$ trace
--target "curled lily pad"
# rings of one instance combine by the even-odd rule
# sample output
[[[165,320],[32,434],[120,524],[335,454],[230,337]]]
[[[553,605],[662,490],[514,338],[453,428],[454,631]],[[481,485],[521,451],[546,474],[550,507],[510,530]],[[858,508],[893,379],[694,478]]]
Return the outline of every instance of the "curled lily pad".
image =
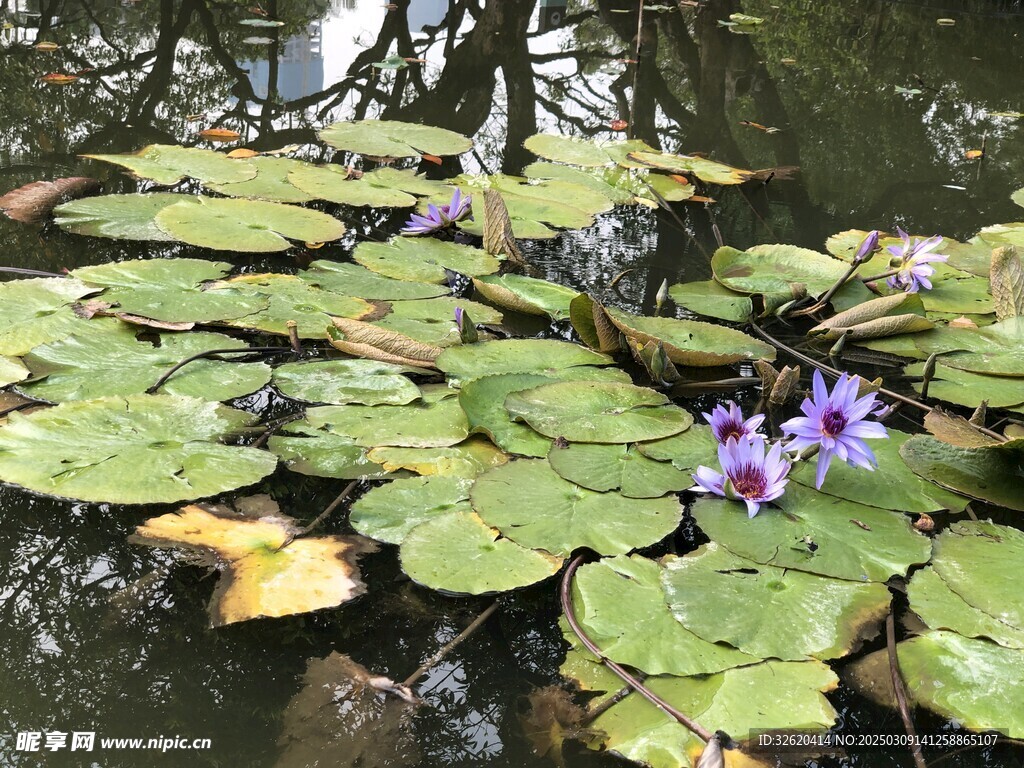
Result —
[[[446,286],[395,279],[380,275],[357,264],[319,260],[311,263],[309,269],[299,273],[299,277],[310,284],[335,293],[363,298],[369,300],[409,300],[431,298],[448,294],[449,290]]]
[[[757,662],[759,659],[723,645],[709,643],[690,632],[674,619],[666,603],[660,580],[661,568],[657,562],[636,555],[608,558],[580,567],[573,584],[573,602],[577,618],[591,639],[613,661],[629,665],[652,675],[704,675]]]
[[[732,291],[713,280],[677,284],[670,287],[669,295],[677,305],[697,314],[734,322],[743,322],[753,313],[753,305],[749,296]]]
[[[894,575],[905,575],[912,565],[927,562],[931,553],[931,541],[913,529],[905,515],[826,496],[792,483],[777,502],[782,510],[767,509],[751,519],[736,510],[734,505],[723,499],[707,498],[696,501],[691,510],[695,520],[710,538],[733,553],[759,563],[794,569],[847,580],[884,582]]]
[[[453,446],[468,436],[468,425],[455,392],[442,385],[428,385],[422,388],[422,401],[406,405],[388,405],[366,406],[360,405],[326,406],[308,409],[305,422],[313,428],[347,438],[357,445],[368,447],[389,446],[428,448]]]
[[[545,436],[553,438],[562,437],[573,442],[618,443],[657,439],[683,431],[693,423],[692,417],[685,411],[671,404],[667,397],[650,389],[612,382],[558,382],[507,395],[505,406],[513,418],[523,421]]]
[[[368,406],[383,405],[404,405],[420,398],[419,388],[403,374],[408,373],[428,373],[423,369],[365,360],[329,360],[284,364],[273,371],[273,384],[286,396],[307,402],[340,405],[356,403]]]
[[[433,181],[417,175],[413,171],[382,167],[352,179],[349,169],[338,165],[317,166],[305,164],[289,173],[288,179],[291,184],[316,198],[353,206],[396,207],[409,207],[416,204],[418,195],[450,194],[450,189],[443,182]]]
[[[886,509],[920,513],[941,510],[961,511],[966,506],[967,500],[917,476],[902,456],[902,447],[912,438],[909,434],[890,428],[888,440],[872,440],[870,446],[878,461],[878,467],[872,472],[837,461],[832,463],[821,489],[823,493],[867,505]],[[799,461],[789,476],[796,482],[809,487],[815,485],[815,464]]]
[[[244,181],[232,183],[222,183],[212,182],[204,185],[210,189],[226,196],[264,200],[281,203],[306,203],[318,198],[306,191],[291,183],[289,174],[297,169],[317,167],[308,163],[290,158],[266,156],[257,156],[247,160],[259,171],[254,178]]]
[[[345,232],[345,226],[332,216],[308,209],[260,200],[194,197],[164,208],[155,217],[156,225],[170,237],[194,245],[213,249],[246,252],[274,252],[288,249],[291,245],[286,237],[293,240],[322,242],[339,239]]]
[[[428,299],[400,301],[392,304],[391,311],[374,322],[377,326],[427,344],[445,347],[461,343],[461,337],[455,323],[455,312],[458,307],[468,313],[474,323],[489,324],[500,324],[503,319],[502,313],[490,307],[470,300],[450,297],[439,297]]]
[[[26,415],[10,413],[7,424],[0,428],[0,480],[46,494],[86,501],[125,504],[166,503],[205,497],[251,485],[273,472],[278,459],[265,451],[221,444],[220,440],[251,426],[257,420],[251,414],[199,399],[166,395],[134,395],[67,403]]]
[[[668,557],[662,581],[673,615],[683,626],[709,642],[724,642],[749,654],[763,658],[798,660],[811,656],[825,660],[850,654],[863,638],[876,632],[878,622],[888,613],[890,597],[884,584],[851,582],[764,564],[736,556],[713,541],[685,557]]]
[[[407,470],[422,475],[475,477],[492,468],[507,463],[510,457],[485,438],[478,436],[473,436],[455,446],[438,448],[377,447],[369,451],[367,455],[371,460],[378,462],[388,471]]]
[[[237,293],[266,301],[268,305],[257,312],[223,321],[229,326],[253,329],[284,336],[288,335],[288,321],[296,321],[299,338],[323,338],[334,317],[344,317],[354,319],[374,319],[386,312],[386,306],[376,305],[359,298],[337,294],[317,288],[293,275],[273,274],[244,274],[209,286],[206,294],[216,294],[226,291],[229,295]]]
[[[1024,478],[1024,440],[1018,439],[995,445],[973,448],[957,447],[925,435],[917,435],[906,441],[899,452],[909,468],[922,477],[958,493],[1024,512],[1024,499],[1019,491]]]
[[[331,432],[327,429],[314,427],[305,422],[299,421],[285,426],[268,440],[268,449],[282,460],[287,469],[300,474],[349,480],[365,478],[377,478],[387,476],[389,471],[369,458],[367,449],[354,443],[351,438]]]
[[[472,140],[452,131],[430,126],[396,121],[376,120],[359,120],[333,123],[320,131],[319,136],[326,143],[338,149],[376,157],[418,157],[424,153],[438,156],[457,155],[470,150],[473,145]]]
[[[627,373],[617,368],[600,368],[589,366],[577,366],[565,369],[554,376],[545,376],[537,374],[500,374],[479,377],[463,383],[460,393],[460,402],[468,418],[471,432],[482,432],[504,450],[510,453],[542,458],[548,454],[552,440],[541,435],[525,424],[513,421],[504,407],[504,401],[510,393],[561,380],[595,380],[631,383]]]
[[[437,367],[454,379],[464,382],[484,376],[506,373],[532,373],[540,375],[558,376],[560,371],[578,366],[599,366],[611,364],[613,359],[575,344],[550,339],[510,339],[477,343],[446,349],[437,359]]]
[[[608,307],[606,312],[615,326],[629,338],[645,344],[651,342],[662,342],[669,359],[675,364],[699,367],[710,367],[757,359],[775,360],[775,348],[732,328],[691,320],[637,316]]]
[[[213,333],[160,334],[155,341],[137,340],[134,329],[117,320],[93,320],[91,332],[74,336],[35,348],[25,359],[33,373],[35,380],[22,386],[23,392],[34,398],[55,402],[144,393],[166,372],[186,358],[214,349],[246,349],[244,341]],[[195,361],[174,374],[161,388],[162,393],[195,397],[211,400],[226,400],[242,396],[258,390],[270,380],[271,370],[265,363],[207,359]]]
[[[400,365],[419,367],[433,367],[435,359],[442,353],[441,347],[418,341],[386,328],[382,328],[372,323],[335,317],[331,319],[334,326],[327,329],[327,337],[332,346],[350,355]]]
[[[187,196],[174,193],[151,193],[147,194],[128,194],[104,195],[74,200],[54,208],[55,223],[64,230],[75,234],[115,239],[153,241],[173,241],[174,239],[156,226],[155,216],[167,206],[183,201]]]
[[[468,494],[473,482],[471,478],[455,476],[426,476],[400,479],[372,489],[352,504],[349,520],[355,530],[374,539],[388,543],[400,544],[411,530],[421,523],[440,515],[455,511],[472,512]]]
[[[712,267],[716,281],[736,292],[751,294],[774,294],[790,292],[795,284],[805,285],[808,294],[817,295],[824,292],[847,272],[847,265],[838,260],[817,252],[795,246],[777,244],[773,245],[757,245],[743,252],[731,247],[718,248],[712,259]]]
[[[1012,377],[1024,377],[1024,317],[1014,317],[978,329],[945,327],[915,339],[918,347],[925,353],[955,353],[944,356],[942,362],[947,366],[978,373]]]
[[[115,310],[161,321],[206,323],[235,319],[267,308],[270,300],[265,296],[233,290],[206,291],[212,282],[221,278],[232,268],[231,264],[194,259],[154,259],[150,260],[134,260],[84,267],[73,271],[73,276],[93,285],[104,287],[103,299],[115,305]]]
[[[399,280],[441,284],[447,280],[446,269],[470,276],[496,273],[502,264],[499,260],[479,249],[457,243],[429,238],[397,237],[386,243],[364,242],[358,245],[353,254],[353,260],[376,273]]]
[[[587,547],[602,554],[624,554],[633,549],[655,543],[675,529],[681,518],[682,511],[677,498],[631,499],[612,492],[603,494],[581,488],[561,478],[544,459],[522,459],[491,470],[478,478],[471,491],[473,507],[484,521],[521,545],[567,556],[577,548]]]
[[[79,299],[97,292],[97,288],[91,287],[76,279],[58,278],[31,278],[0,283],[0,355],[19,356],[25,354],[36,346],[58,340],[86,327],[86,322],[75,314],[73,306]]]
[[[257,177],[257,167],[247,159],[232,159],[225,154],[205,149],[153,144],[134,153],[118,154],[92,154],[85,157],[122,166],[130,171],[137,178],[151,180],[162,185],[173,185],[186,178],[192,178],[209,183],[226,183],[241,182]]]
[[[365,593],[356,561],[359,556],[376,548],[373,544],[357,537],[335,536],[296,538],[301,531],[292,518],[278,515],[253,518],[220,506],[190,505],[176,512],[149,519],[136,529],[132,542],[149,546],[179,548],[199,553],[226,570],[211,600],[209,609],[213,627],[261,617],[280,617],[336,606]]]
[[[578,295],[577,291],[548,281],[510,273],[499,276],[482,276],[473,280],[476,290],[490,301],[502,307],[532,315],[545,315],[555,319],[562,319],[569,316],[569,303]]]
[[[579,443],[571,443],[565,447],[552,447],[547,456],[553,469],[566,480],[595,491],[606,491],[619,488],[622,495],[633,498],[654,498],[693,487],[694,482],[689,473],[675,468],[671,463],[655,461],[638,452],[635,447],[620,444],[606,445]]]
[[[453,511],[421,523],[405,536],[401,548],[402,569],[415,581],[430,588],[449,592],[473,594],[507,591],[532,584],[552,576],[562,567],[562,558],[546,553],[525,548],[506,538],[501,538],[495,530],[489,527],[472,511]]]

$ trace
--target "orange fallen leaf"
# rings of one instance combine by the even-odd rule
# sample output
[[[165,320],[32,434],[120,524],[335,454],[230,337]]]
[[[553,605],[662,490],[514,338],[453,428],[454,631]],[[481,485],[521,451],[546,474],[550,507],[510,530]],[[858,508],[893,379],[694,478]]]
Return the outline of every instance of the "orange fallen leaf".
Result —
[[[403,60],[408,63],[416,63],[423,64],[428,63],[426,59],[421,58],[409,57],[403,57]]]
[[[206,118],[206,113],[201,113],[203,114],[199,114],[187,115],[185,118],[187,122],[196,122]]]
[[[61,46],[57,43],[46,41],[37,43],[33,46],[36,51],[43,52],[52,52],[58,50]]]
[[[965,158],[968,160],[976,160],[980,159],[985,155],[984,151],[979,149],[970,149],[965,151]]]
[[[311,250],[315,250],[319,249],[323,247],[325,243],[323,242],[305,242],[304,244],[306,248]]]
[[[232,158],[251,158],[259,155],[260,153],[248,148],[238,148],[227,153],[227,157]]]
[[[269,12],[259,7],[255,6],[251,6],[246,9],[251,13],[262,16],[267,16]]]
[[[429,162],[433,163],[437,165],[442,165],[443,161],[441,157],[429,154],[421,154],[421,158]]]
[[[229,129],[217,128],[211,128],[200,131],[198,134],[200,137],[213,142],[228,142],[236,140],[240,138],[240,133]]]
[[[709,197],[698,195],[694,195],[682,202],[690,202],[702,204],[713,204],[717,201],[714,199]]]
[[[619,119],[611,121],[609,125],[610,129],[614,131],[625,131],[629,125],[627,121]]]
[[[669,177],[680,184],[685,185],[690,183],[687,177],[681,175],[675,174],[670,174]]]
[[[64,85],[72,83],[80,78],[76,75],[61,73],[50,73],[40,77],[39,80],[47,84],[60,85]]]

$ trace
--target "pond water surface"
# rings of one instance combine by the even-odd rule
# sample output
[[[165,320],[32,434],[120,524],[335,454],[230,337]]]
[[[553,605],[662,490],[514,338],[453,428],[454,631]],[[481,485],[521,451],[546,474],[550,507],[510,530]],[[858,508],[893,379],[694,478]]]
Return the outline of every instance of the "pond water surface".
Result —
[[[301,144],[300,158],[328,159],[314,131],[334,120],[371,117],[424,122],[474,136],[478,152],[425,170],[433,175],[485,170],[515,173],[534,159],[521,142],[538,131],[618,138],[611,121],[627,120],[629,133],[667,151],[701,152],[743,168],[799,166],[791,179],[716,191],[714,205],[675,205],[676,217],[641,207],[615,210],[590,229],[523,245],[524,254],[550,280],[602,294],[623,308],[651,313],[660,282],[705,279],[717,240],[742,249],[756,242],[788,242],[820,250],[827,235],[849,228],[905,229],[966,239],[985,225],[1020,218],[1008,195],[1024,183],[1023,120],[997,115],[1024,110],[1024,6],[1007,1],[757,0],[658,5],[644,15],[639,71],[634,70],[638,3],[621,0],[560,4],[546,0],[396,0],[265,0],[261,8],[286,24],[270,30],[240,25],[250,3],[210,0],[5,0],[0,5],[0,192],[40,179],[84,174],[103,178],[107,191],[132,191],[137,183],[79,154],[130,151],[153,142],[197,144],[196,130],[216,124],[242,131],[244,144],[260,150]],[[0,487],[0,765],[193,766],[275,766],[284,710],[301,686],[307,660],[338,650],[379,673],[402,680],[491,601],[447,598],[404,580],[391,548],[367,559],[369,595],[336,611],[210,630],[205,607],[215,580],[165,554],[126,543],[144,513],[137,509],[50,500]],[[498,617],[423,678],[416,689],[427,703],[415,721],[416,749],[389,766],[539,766],[517,718],[531,689],[557,681],[563,652],[554,585],[547,583],[502,599]],[[209,252],[182,246],[87,239],[0,219],[1,264],[51,271],[141,256],[211,257]],[[103,736],[210,738],[210,750],[186,752],[17,753],[12,740],[18,731],[93,731]],[[396,231],[405,213],[346,210],[347,239],[313,252],[300,247],[281,256],[233,259],[249,270],[290,271],[315,258],[346,259],[356,241]],[[308,519],[319,513],[344,485],[281,471],[263,485],[292,516]],[[899,721],[841,689],[833,695],[844,733],[899,732]],[[1020,766],[1023,753],[1003,746],[945,756],[945,766]],[[912,765],[908,752],[854,751],[844,765]],[[736,34],[717,22],[739,11],[766,19],[753,35]],[[264,391],[240,404],[273,417],[291,407]],[[566,760],[576,766],[617,764],[617,759],[570,747]],[[88,70],[79,82],[58,88],[37,81],[46,72]],[[372,66],[395,53],[427,62],[393,72]],[[921,713],[921,731],[953,728]],[[63,46],[55,53],[38,53],[31,45],[45,39]],[[983,162],[965,160],[965,150],[985,147]],[[607,293],[610,280],[628,268],[617,293]],[[710,404],[708,397],[683,403],[692,411]],[[345,530],[341,516],[325,530]]]

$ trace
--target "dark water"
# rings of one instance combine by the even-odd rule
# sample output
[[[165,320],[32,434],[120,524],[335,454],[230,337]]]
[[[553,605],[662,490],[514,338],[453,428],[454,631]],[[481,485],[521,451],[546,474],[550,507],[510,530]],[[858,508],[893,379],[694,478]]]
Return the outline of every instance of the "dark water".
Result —
[[[398,0],[390,9],[377,0],[267,0],[262,7],[286,26],[269,30],[238,25],[250,3],[207,0],[2,0],[0,9],[0,192],[39,179],[81,174],[103,177],[109,192],[136,186],[113,170],[78,159],[81,153],[129,151],[152,142],[196,144],[195,131],[214,124],[236,129],[256,150],[314,142],[316,128],[337,119],[371,117],[428,122],[475,136],[480,154],[427,172],[516,171],[532,159],[521,140],[540,130],[609,137],[611,120],[627,119],[632,134],[666,150],[700,151],[742,167],[800,166],[793,180],[714,191],[715,206],[678,205],[675,217],[641,208],[614,211],[590,229],[523,249],[551,280],[603,294],[613,276],[630,267],[615,304],[649,312],[660,282],[707,278],[716,229],[725,243],[789,242],[820,249],[828,234],[852,227],[904,228],[964,238],[989,224],[1020,218],[1008,195],[1024,181],[1023,121],[991,114],[1022,109],[1024,9],[1016,2],[721,1],[645,14],[639,72],[621,61],[635,57],[636,2],[573,2],[561,10],[545,0]],[[336,611],[210,631],[204,609],[214,582],[204,571],[125,543],[143,511],[54,501],[0,488],[0,765],[192,766],[273,766],[285,705],[299,689],[307,660],[337,649],[379,673],[402,679],[490,602],[446,598],[403,581],[392,550],[368,559],[369,596]],[[532,756],[516,716],[532,687],[555,682],[562,651],[552,584],[502,599],[500,616],[433,670],[417,689],[427,702],[413,726],[420,753],[393,765],[525,766],[547,764]],[[0,219],[1,263],[52,271],[124,258],[211,255],[179,245],[144,245],[77,238]],[[16,753],[12,734],[20,731],[95,731],[99,736],[211,738],[212,750],[188,752]],[[320,250],[236,262],[254,268],[290,271],[310,258],[345,258],[357,240],[397,230],[402,213],[345,211],[348,239]],[[343,484],[280,472],[264,485],[289,515],[311,519],[337,494]],[[899,720],[840,691],[833,695],[845,732],[900,732]],[[1000,747],[941,756],[946,766],[1019,766],[1022,753]],[[907,753],[874,751],[852,754],[844,766],[910,766]],[[736,35],[716,22],[738,10],[767,19],[754,35]],[[370,66],[395,51],[430,63],[379,76]],[[39,75],[92,69],[70,87],[43,86]],[[616,760],[570,748],[570,765],[613,765]],[[919,712],[919,730],[933,732],[953,727]],[[45,55],[30,48],[39,39],[59,42],[62,50]],[[985,145],[984,163],[967,162],[963,151]],[[121,599],[123,589],[142,577],[137,601]],[[272,413],[281,406],[256,396],[248,405]],[[312,143],[299,156],[327,159]],[[770,135],[741,121],[782,129]]]

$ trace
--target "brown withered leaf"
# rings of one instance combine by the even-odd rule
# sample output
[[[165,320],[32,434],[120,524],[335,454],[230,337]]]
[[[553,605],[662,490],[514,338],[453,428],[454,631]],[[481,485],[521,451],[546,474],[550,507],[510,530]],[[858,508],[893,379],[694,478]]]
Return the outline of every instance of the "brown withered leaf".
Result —
[[[35,44],[33,47],[37,52],[53,52],[61,48],[60,44],[50,41],[42,41]]]
[[[278,741],[281,752],[274,768],[307,768],[311,766],[331,766],[335,768],[410,768],[420,763],[421,755],[412,727],[415,704],[386,694],[380,682],[388,679],[373,674],[346,655],[333,652],[325,658],[310,660],[303,678],[303,686],[284,709],[282,733]]]
[[[59,203],[82,196],[88,192],[99,187],[99,181],[86,177],[67,177],[48,181],[37,181],[15,189],[0,197],[0,207],[10,219],[26,223],[36,223],[45,218]]]
[[[500,193],[492,189],[487,189],[484,194],[484,215],[483,248],[488,253],[496,256],[505,255],[512,266],[522,266],[525,261],[516,243],[508,210]]]
[[[56,73],[49,73],[40,77],[39,80],[44,83],[50,85],[65,85],[73,83],[79,80],[79,76],[74,74],[60,73],[54,72]]]
[[[73,312],[79,317],[85,319],[91,319],[97,315],[105,316],[110,313],[106,312],[115,305],[99,299],[89,299],[89,300],[78,302],[71,306]]]
[[[328,328],[328,339],[332,346],[350,355],[385,362],[421,367],[434,368],[434,362],[443,348],[415,340],[397,332],[377,326],[367,322],[345,318],[332,317],[334,328]]]
[[[530,707],[529,711],[520,717],[524,733],[538,757],[548,757],[558,766],[564,766],[563,744],[567,740],[580,740],[588,743],[599,739],[602,734],[583,725],[587,712],[573,702],[569,692],[559,686],[553,685],[535,690],[527,696]]]
[[[1024,316],[1024,268],[1016,248],[1011,245],[992,250],[990,272],[990,291],[992,295],[996,316],[999,321],[1014,317]]]
[[[130,324],[154,328],[159,330],[178,331],[187,331],[192,329],[196,326],[194,322],[179,322],[163,321],[128,313],[119,313],[113,315],[122,321]]]
[[[235,159],[244,159],[259,156],[260,153],[254,150],[247,148],[238,148],[227,153],[227,157]]]
[[[221,128],[210,128],[198,132],[198,136],[212,142],[229,142],[234,141],[240,138],[240,133],[233,130]]]
[[[619,332],[608,317],[602,305],[589,294],[581,294],[570,302],[570,319],[573,326],[583,343],[593,349],[603,352],[616,352],[620,349],[619,344]]]
[[[988,404],[988,399],[981,401],[968,420],[971,425],[984,427],[986,425]]]
[[[761,378],[761,383],[762,393],[767,397],[771,392],[780,374],[768,361],[761,359],[754,361],[753,365],[755,370]]]
[[[900,314],[911,312],[923,315],[924,309],[920,297],[916,294],[900,293],[877,298],[859,304],[832,317],[827,319],[808,331],[808,335],[817,335],[831,329],[845,329],[890,315],[897,310],[902,310]]]
[[[981,447],[995,444],[997,441],[981,432],[967,420],[960,416],[947,411],[940,407],[936,407],[925,416],[924,425],[926,429],[941,441],[955,446],[967,448]]]
[[[786,366],[780,371],[777,379],[772,387],[768,396],[769,403],[773,405],[784,405],[796,391],[799,383],[801,369],[799,365],[794,367]]]
[[[972,320],[964,316],[961,316],[950,321],[949,320],[948,326],[952,328],[958,328],[977,329],[978,325]]]
[[[882,338],[907,333],[914,333],[933,328],[934,324],[931,320],[916,314],[901,314],[882,317],[845,328],[841,327],[827,329],[819,338],[830,340],[836,340],[844,336],[851,340]]]

